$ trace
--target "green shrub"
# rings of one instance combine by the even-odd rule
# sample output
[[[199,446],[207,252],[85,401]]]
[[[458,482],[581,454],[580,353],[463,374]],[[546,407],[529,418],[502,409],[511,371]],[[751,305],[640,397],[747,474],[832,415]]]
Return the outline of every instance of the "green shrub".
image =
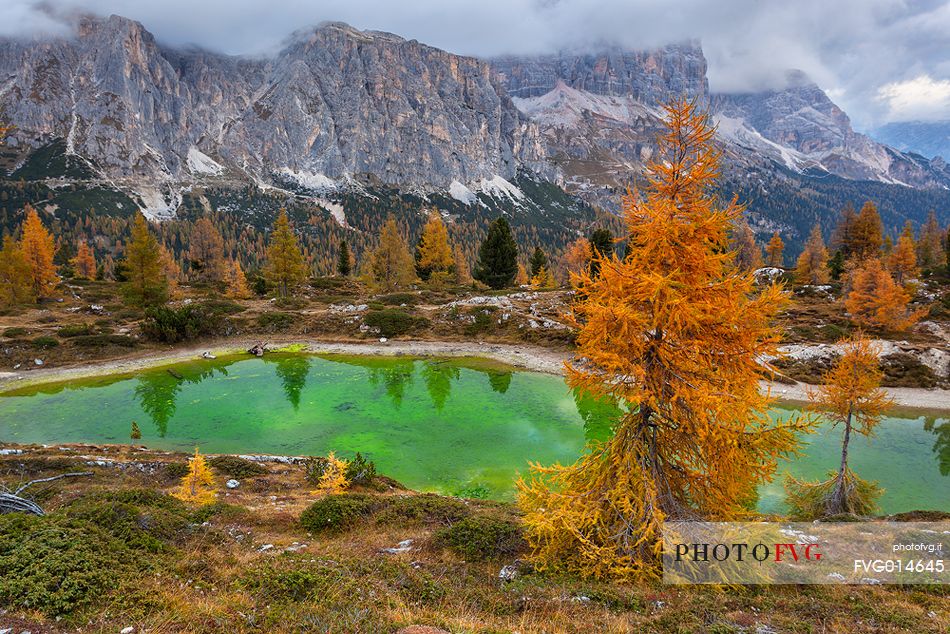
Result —
[[[332,588],[338,588],[340,583],[346,581],[343,571],[316,564],[295,565],[289,568],[281,567],[278,562],[268,562],[246,573],[237,583],[244,589],[264,596],[273,601],[301,601],[322,596]]]
[[[165,343],[176,343],[197,338],[215,332],[221,317],[213,314],[199,305],[187,305],[179,308],[160,306],[148,308],[145,312],[145,319],[142,324],[142,330],[145,336],[153,340]]]
[[[471,515],[471,509],[462,501],[454,498],[444,497],[434,494],[421,494],[386,498],[386,506],[380,510],[376,518],[378,522],[395,524],[409,522],[418,522],[447,525],[458,521]]]
[[[277,299],[273,302],[275,307],[286,310],[300,310],[308,306],[309,302],[305,298],[297,297],[282,297]]]
[[[34,348],[43,349],[47,349],[55,347],[59,345],[59,341],[51,336],[41,336],[33,339],[31,344]]]
[[[486,515],[478,515],[465,518],[437,532],[436,541],[446,546],[469,560],[482,560],[498,558],[515,554],[525,548],[520,526],[514,522]]]
[[[417,304],[420,298],[417,294],[411,293],[402,292],[398,293],[394,293],[377,297],[374,301],[390,306],[399,306],[404,304],[410,306]]]
[[[208,460],[209,465],[222,474],[236,478],[244,478],[256,476],[268,473],[265,467],[252,461],[235,456],[217,456]]]
[[[315,502],[302,513],[300,521],[304,528],[313,533],[325,532],[330,533],[341,532],[349,528],[372,513],[379,503],[373,496],[354,493],[345,493],[337,495],[329,495]]]
[[[381,335],[391,337],[409,333],[427,325],[429,321],[424,318],[414,316],[404,311],[396,309],[384,309],[368,312],[364,320],[367,326],[378,328]]]
[[[237,505],[229,504],[221,501],[217,501],[209,504],[205,504],[193,511],[190,515],[190,521],[197,524],[207,521],[212,517],[222,516],[226,518],[232,518],[240,516],[247,512],[247,508]]]
[[[27,328],[23,327],[8,327],[3,332],[3,336],[10,338],[20,337],[25,335],[29,332]]]
[[[117,585],[117,572],[122,565],[119,553],[110,539],[95,527],[77,522],[68,522],[59,517],[38,517],[20,514],[0,515],[0,604],[39,611],[48,617],[62,616],[91,603],[105,594]]]
[[[85,335],[89,335],[93,334],[93,330],[89,324],[73,324],[62,327],[58,330],[57,335],[63,338],[67,338]]]
[[[295,316],[289,313],[273,311],[275,312],[266,312],[260,315],[257,320],[259,326],[263,329],[269,332],[274,332],[287,329],[295,320]]]
[[[76,336],[71,339],[74,345],[82,347],[88,347],[92,348],[99,347],[104,347],[112,345],[126,347],[135,347],[139,344],[135,339],[124,335],[99,334],[95,335]]]
[[[376,476],[376,471],[375,462],[366,459],[358,451],[354,458],[349,461],[345,474],[347,479],[351,484],[364,485],[371,483]]]
[[[152,491],[134,490],[109,492],[100,495],[86,496],[75,501],[65,510],[67,517],[83,520],[98,527],[128,547],[153,553],[165,551],[170,543],[184,533],[190,522],[187,507],[175,498]]]
[[[327,465],[327,460],[323,457],[308,457],[304,464],[305,474],[305,478],[310,484],[317,485],[323,475]]]
[[[385,309],[385,305],[380,302],[371,301],[366,305],[371,310],[377,311]]]
[[[203,302],[199,305],[201,309],[214,316],[222,317],[229,316],[240,313],[246,310],[242,305],[228,300],[218,299],[211,299]]]
[[[338,289],[346,286],[348,282],[345,278],[337,277],[318,277],[310,280],[310,286],[315,289],[326,290]]]
[[[164,476],[169,479],[180,479],[189,473],[189,465],[184,462],[172,462],[165,465],[163,469]]]

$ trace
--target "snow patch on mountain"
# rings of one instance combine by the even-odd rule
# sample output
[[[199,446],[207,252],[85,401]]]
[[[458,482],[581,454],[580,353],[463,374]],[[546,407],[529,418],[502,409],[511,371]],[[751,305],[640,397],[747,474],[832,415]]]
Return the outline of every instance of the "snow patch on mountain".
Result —
[[[470,205],[477,201],[477,195],[471,190],[457,180],[453,180],[449,188],[448,192],[451,197],[466,205]]]
[[[139,208],[142,214],[150,221],[157,222],[174,218],[177,210],[182,201],[182,193],[178,190],[164,192],[156,187],[145,187],[136,189],[132,194],[139,199]]]
[[[342,204],[333,202],[323,199],[316,199],[315,202],[320,206],[327,210],[336,221],[341,228],[350,228],[346,220],[345,211]]]
[[[660,117],[662,114],[629,96],[613,96],[596,94],[570,87],[559,79],[554,88],[542,96],[525,98],[514,97],[512,100],[520,111],[534,120],[544,125],[562,128],[575,128],[587,113],[631,124],[641,117]]]
[[[483,179],[479,182],[478,189],[482,193],[499,198],[506,197],[515,202],[521,201],[525,199],[525,195],[519,188],[502,177],[496,174],[490,179]]]
[[[186,160],[187,168],[194,174],[199,174],[217,176],[224,172],[224,167],[193,146],[188,149]]]
[[[797,172],[801,172],[806,166],[813,166],[817,163],[800,152],[767,139],[761,134],[747,125],[743,119],[731,117],[721,114],[716,114],[713,119],[717,129],[718,136],[739,146],[748,149],[764,154],[782,163],[787,167]]]
[[[286,167],[280,169],[279,173],[287,177],[303,187],[315,192],[326,191],[335,191],[338,187],[337,182],[323,174],[318,172],[296,171]]]

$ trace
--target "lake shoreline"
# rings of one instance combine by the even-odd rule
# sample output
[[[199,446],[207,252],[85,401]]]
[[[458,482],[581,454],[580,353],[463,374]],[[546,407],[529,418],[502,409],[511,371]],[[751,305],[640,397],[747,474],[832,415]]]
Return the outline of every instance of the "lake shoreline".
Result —
[[[332,341],[301,338],[289,338],[267,342],[270,349],[296,345],[305,347],[299,351],[311,354],[341,354],[389,356],[448,357],[481,357],[523,370],[561,376],[565,363],[572,358],[572,353],[523,344],[517,345],[499,343],[404,340],[377,342]],[[258,340],[227,340],[204,345],[86,364],[17,372],[0,372],[0,390],[5,391],[36,385],[99,376],[131,373],[150,368],[198,359],[206,352],[216,356],[243,354]],[[893,387],[885,388],[896,406],[903,408],[950,411],[950,390]],[[772,395],[784,402],[797,403],[808,403],[807,391],[816,387],[801,383],[788,384],[762,381],[762,390],[771,389]]]

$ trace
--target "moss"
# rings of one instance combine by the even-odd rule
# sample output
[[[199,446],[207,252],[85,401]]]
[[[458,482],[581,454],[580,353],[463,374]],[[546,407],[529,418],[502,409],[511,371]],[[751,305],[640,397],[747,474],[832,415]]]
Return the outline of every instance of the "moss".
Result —
[[[217,456],[208,460],[208,464],[218,472],[234,478],[246,478],[266,474],[267,470],[264,466],[249,460],[235,456]]]
[[[168,479],[179,479],[185,476],[189,471],[188,463],[180,462],[167,463],[163,468],[163,475]]]
[[[513,521],[486,515],[479,515],[465,518],[437,532],[436,541],[470,560],[485,560],[511,556],[523,550],[525,545],[520,526]]]
[[[313,533],[332,533],[341,532],[353,526],[362,519],[372,514],[379,505],[375,497],[369,495],[353,493],[346,493],[338,495],[329,495],[315,502],[302,513],[300,521],[305,529]]]

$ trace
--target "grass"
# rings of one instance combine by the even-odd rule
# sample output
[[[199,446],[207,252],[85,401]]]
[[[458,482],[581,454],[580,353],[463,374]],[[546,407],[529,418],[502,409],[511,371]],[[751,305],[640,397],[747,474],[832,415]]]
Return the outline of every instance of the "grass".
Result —
[[[440,627],[452,632],[753,632],[760,627],[779,632],[942,632],[950,625],[946,587],[685,587],[587,580],[538,573],[523,565],[516,580],[503,583],[497,579],[499,568],[523,556],[518,538],[518,513],[509,505],[399,492],[363,490],[316,501],[299,465],[267,464],[259,487],[224,490],[225,473],[217,476],[221,492],[217,503],[194,509],[167,495],[178,482],[137,469],[94,468],[94,477],[50,483],[43,501],[48,517],[0,516],[0,608],[8,610],[1,619],[17,624],[17,631],[54,629],[113,632],[132,625],[140,632],[393,632],[412,624]],[[122,447],[83,448],[84,454],[121,462],[134,460],[159,474],[185,462],[187,456],[135,451]],[[26,466],[15,478],[47,476],[67,452],[32,447],[25,456],[0,457],[0,475],[11,462]],[[330,517],[329,509],[343,500],[356,518],[339,530],[315,532],[304,526],[303,515]],[[410,550],[392,555],[381,551],[411,538]]]

